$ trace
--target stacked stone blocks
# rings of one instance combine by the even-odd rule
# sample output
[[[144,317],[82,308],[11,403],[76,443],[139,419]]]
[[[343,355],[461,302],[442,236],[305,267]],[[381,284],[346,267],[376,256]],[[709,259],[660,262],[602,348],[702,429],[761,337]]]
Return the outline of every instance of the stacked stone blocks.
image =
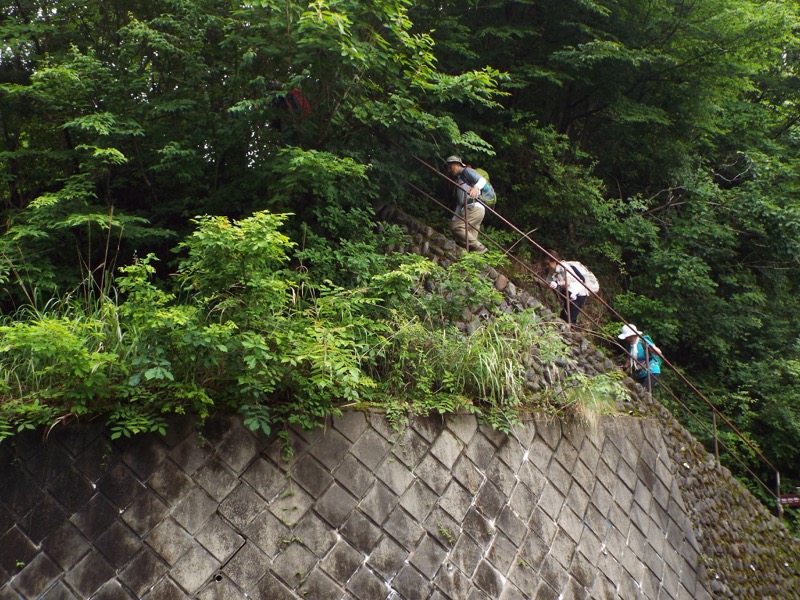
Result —
[[[659,428],[633,418],[606,421],[595,431],[554,421],[532,420],[507,435],[479,425],[474,416],[464,415],[412,420],[406,427],[395,431],[380,413],[347,412],[319,431],[291,431],[292,457],[286,462],[280,440],[255,435],[230,416],[210,421],[200,439],[188,420],[173,426],[167,438],[148,436],[126,443],[110,442],[99,428],[73,428],[54,434],[46,444],[25,436],[5,452],[6,491],[2,496],[3,552],[1,598],[140,598],[155,599],[301,598],[330,599],[631,598],[692,599],[710,597],[703,584],[700,554]]]

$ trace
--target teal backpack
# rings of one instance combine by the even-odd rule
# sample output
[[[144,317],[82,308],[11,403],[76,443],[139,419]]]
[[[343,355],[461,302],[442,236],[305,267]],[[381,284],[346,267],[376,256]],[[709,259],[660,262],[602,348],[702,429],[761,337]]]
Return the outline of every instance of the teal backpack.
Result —
[[[488,173],[486,170],[479,168],[473,168],[477,173],[487,181],[487,185],[481,190],[480,198],[479,198],[482,203],[487,206],[492,207],[496,205],[497,197],[494,189],[490,182],[490,178]]]

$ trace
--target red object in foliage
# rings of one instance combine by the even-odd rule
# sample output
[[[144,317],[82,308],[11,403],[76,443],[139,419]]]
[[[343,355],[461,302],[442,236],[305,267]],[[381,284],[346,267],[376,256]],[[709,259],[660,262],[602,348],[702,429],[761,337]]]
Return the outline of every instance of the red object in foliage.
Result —
[[[294,88],[286,95],[286,101],[290,110],[299,112],[301,116],[309,116],[312,112],[312,107],[302,92],[299,88]]]

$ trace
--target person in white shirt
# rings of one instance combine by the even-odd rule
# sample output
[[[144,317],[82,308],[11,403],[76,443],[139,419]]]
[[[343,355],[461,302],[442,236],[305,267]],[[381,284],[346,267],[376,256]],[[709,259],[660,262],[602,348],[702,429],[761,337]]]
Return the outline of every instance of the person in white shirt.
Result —
[[[576,324],[582,308],[589,294],[588,290],[572,267],[564,262],[556,251],[548,249],[548,255],[544,259],[544,263],[551,274],[549,287],[558,293],[562,303],[561,318],[570,324]]]

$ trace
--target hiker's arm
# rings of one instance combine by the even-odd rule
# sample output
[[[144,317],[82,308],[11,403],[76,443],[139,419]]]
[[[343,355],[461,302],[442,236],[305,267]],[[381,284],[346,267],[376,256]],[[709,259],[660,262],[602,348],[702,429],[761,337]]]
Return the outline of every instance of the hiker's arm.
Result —
[[[646,340],[649,351],[651,351],[655,354],[660,355],[658,356],[663,356],[662,352],[661,351],[655,344],[651,342]]]
[[[486,180],[484,177],[480,177],[470,190],[469,194],[471,198],[475,199],[479,197],[481,191],[486,185]]]
[[[565,268],[563,276],[564,280],[563,282],[564,292],[565,295],[569,295],[569,299],[573,301],[577,299],[577,294],[574,290],[573,283],[580,280],[577,280],[572,272],[572,268]]]
[[[558,284],[553,278],[549,279],[543,276],[537,276],[535,282],[539,287],[545,288],[556,289],[558,286]]]
[[[475,199],[479,197],[481,191],[486,184],[487,183],[485,178],[472,169],[465,169],[464,174],[464,178],[471,187],[468,191],[469,198]],[[474,183],[470,182],[474,181]]]
[[[566,293],[566,280],[565,275],[563,269],[559,265],[552,273],[551,278],[549,283],[549,287],[553,290],[557,291],[560,293]],[[560,289],[561,287],[563,291]]]

